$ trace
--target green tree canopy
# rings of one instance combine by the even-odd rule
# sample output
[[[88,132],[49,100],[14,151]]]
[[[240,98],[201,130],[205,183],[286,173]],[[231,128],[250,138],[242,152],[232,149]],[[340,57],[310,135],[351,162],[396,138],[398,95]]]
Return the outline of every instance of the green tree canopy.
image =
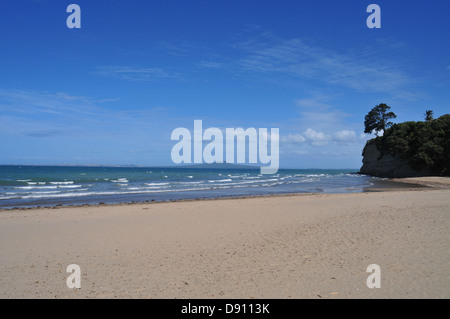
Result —
[[[389,120],[398,117],[394,113],[389,111],[391,107],[383,103],[381,103],[373,108],[365,117],[364,126],[366,127],[364,132],[370,134],[375,131],[377,135],[379,131],[384,131],[394,124]]]

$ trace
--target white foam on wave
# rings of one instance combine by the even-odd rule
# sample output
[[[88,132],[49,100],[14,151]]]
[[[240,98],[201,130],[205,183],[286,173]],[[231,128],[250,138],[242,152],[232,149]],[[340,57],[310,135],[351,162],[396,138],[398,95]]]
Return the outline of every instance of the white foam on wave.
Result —
[[[212,184],[208,185],[203,182],[188,182],[178,184],[196,184],[203,183],[197,187],[181,188],[172,188],[166,185],[157,185],[145,187],[134,187],[124,188],[118,191],[99,191],[89,192],[87,188],[68,190],[67,192],[57,191],[34,192],[23,195],[17,194],[15,197],[13,193],[11,196],[2,196],[0,199],[42,199],[59,198],[82,197],[91,196],[114,195],[141,194],[177,192],[185,192],[218,189],[225,189],[251,187],[265,187],[285,183],[281,182],[270,183],[270,181],[276,180],[278,179],[267,179],[261,184],[262,181],[237,181],[233,183]],[[45,186],[43,187],[33,186],[24,187],[20,189],[49,189],[74,187],[81,187],[81,185],[62,185],[57,186]]]
[[[38,189],[36,190],[43,189],[48,189],[67,188],[79,188],[83,186],[81,185],[55,185],[53,186],[21,186],[13,187],[16,189],[25,190]]]
[[[318,179],[308,178],[309,179],[305,179],[298,181],[296,182],[298,183],[307,183],[311,182],[318,181]]]
[[[20,199],[22,197],[18,196],[0,196],[0,200],[16,199]]]
[[[76,197],[94,196],[111,195],[117,195],[138,194],[157,193],[180,192],[185,192],[206,190],[217,189],[226,189],[235,188],[248,187],[248,185],[243,185],[229,186],[231,185],[223,186],[215,185],[212,187],[201,187],[191,188],[169,189],[129,189],[122,191],[115,191],[93,192],[80,192],[78,193],[74,192],[58,194],[54,194],[42,195],[32,194],[24,196],[18,197],[24,199],[34,199],[53,198]],[[259,186],[258,184],[254,186]]]
[[[71,188],[69,189],[75,188],[79,188],[83,186],[81,185],[59,185],[56,187],[61,188]]]
[[[209,183],[224,182],[232,181],[231,177],[230,179],[213,180],[208,180]]]
[[[228,177],[233,178],[242,178],[246,176],[248,176],[244,174],[242,175],[234,175],[228,174]]]
[[[253,182],[266,182],[275,181],[279,181],[279,179],[275,178],[273,179],[267,179],[255,181]]]
[[[171,187],[169,186],[148,186],[146,187],[129,187],[125,189],[128,190],[144,190],[157,189],[162,189]]]
[[[293,176],[295,177],[306,178],[306,179],[311,178],[315,178],[316,182],[318,179],[319,181],[321,177],[331,177],[331,175],[325,174],[297,174]]]
[[[193,181],[191,182],[181,182],[177,184],[182,185],[187,185],[198,184],[202,184],[205,182],[201,181]]]
[[[230,183],[216,183],[211,185],[216,186],[230,186],[249,187],[254,185],[252,184],[257,184],[256,187],[260,185],[262,184],[260,183],[275,182],[273,181],[281,183],[279,184],[283,184],[286,182],[279,182],[279,180],[277,179],[267,179],[263,180],[255,180],[237,181],[235,180]]]
[[[347,173],[342,175],[345,175],[343,176],[358,178],[362,176],[364,176],[364,175],[352,173]]]
[[[120,195],[135,194],[158,193],[187,191],[206,190],[210,189],[209,187],[207,188],[202,188],[184,189],[162,190],[157,190],[135,191],[125,191],[115,192],[111,191],[101,192],[96,192],[74,193],[76,192],[57,194],[43,195],[37,195],[33,194],[19,197],[15,197],[13,198],[30,199],[56,198],[73,197],[98,196],[105,195]]]
[[[202,184],[198,186],[206,186],[211,185],[210,187],[230,186],[235,187],[253,187],[254,184],[258,184],[254,186],[258,187],[262,183],[274,182],[278,182],[280,184],[285,184],[290,182],[279,181],[281,180],[279,179],[274,178],[276,179],[268,179],[246,180],[234,180],[230,179],[218,180],[209,180],[207,185],[206,181],[202,182],[201,181],[197,182],[190,182],[180,183],[177,185],[183,185]]]
[[[95,193],[88,193],[90,192],[82,193],[77,193],[71,192],[71,193],[51,194],[46,195],[40,194],[34,194],[23,196],[22,196],[19,198],[26,199],[35,199],[52,198],[71,197],[81,197],[91,195]]]
[[[32,192],[31,194],[35,195],[39,195],[54,194],[62,193],[62,191],[46,191],[42,192]]]
[[[164,183],[144,183],[145,185],[150,186],[159,186],[163,185],[167,185],[171,184],[166,182]]]
[[[50,184],[55,185],[70,185],[74,183],[73,181],[65,181],[63,182],[50,182]]]
[[[129,181],[125,178],[119,178],[116,180],[111,180],[111,182],[118,183],[128,183]]]
[[[20,186],[16,187],[13,188],[23,190],[40,189],[55,189],[59,187],[57,186]]]

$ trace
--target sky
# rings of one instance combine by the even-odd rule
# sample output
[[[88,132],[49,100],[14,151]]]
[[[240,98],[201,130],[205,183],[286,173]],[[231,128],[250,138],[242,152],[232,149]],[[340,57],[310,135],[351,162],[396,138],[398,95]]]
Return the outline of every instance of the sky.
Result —
[[[132,0],[7,0],[0,5],[0,164],[86,164],[172,166],[171,151],[176,142],[171,140],[171,132],[178,127],[194,130],[194,120],[202,120],[203,127],[232,128],[279,128],[280,168],[359,168],[362,163],[361,152],[367,140],[374,137],[364,133],[364,116],[377,104],[386,103],[397,116],[395,122],[423,120],[425,110],[433,110],[436,117],[450,112],[450,18],[450,2],[446,0],[414,1],[295,0],[289,1],[239,0]],[[66,8],[73,3],[81,7],[81,28],[68,29]],[[367,28],[367,5],[377,3],[381,10],[381,28]]]

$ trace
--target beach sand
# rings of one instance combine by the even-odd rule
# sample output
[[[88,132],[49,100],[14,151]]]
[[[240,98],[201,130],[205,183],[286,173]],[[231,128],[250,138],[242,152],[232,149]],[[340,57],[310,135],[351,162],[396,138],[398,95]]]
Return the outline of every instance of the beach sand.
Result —
[[[115,205],[0,211],[0,298],[450,298],[450,192],[446,179],[441,179],[438,187],[351,194],[316,194],[236,199],[122,205]],[[66,268],[71,263],[81,267],[81,289],[68,289]],[[366,271],[369,264],[378,264],[381,270],[381,288],[367,288],[366,281],[369,275]]]

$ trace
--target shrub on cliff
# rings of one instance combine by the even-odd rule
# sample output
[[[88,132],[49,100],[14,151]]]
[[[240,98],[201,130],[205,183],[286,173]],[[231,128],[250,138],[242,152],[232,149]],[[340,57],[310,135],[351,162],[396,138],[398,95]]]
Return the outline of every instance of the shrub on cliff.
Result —
[[[412,168],[418,171],[429,169],[433,174],[450,176],[450,113],[433,120],[414,122],[413,121],[395,124],[384,132],[383,136],[380,136],[367,142],[366,146],[374,142],[382,155],[389,154],[397,158],[407,159]]]

